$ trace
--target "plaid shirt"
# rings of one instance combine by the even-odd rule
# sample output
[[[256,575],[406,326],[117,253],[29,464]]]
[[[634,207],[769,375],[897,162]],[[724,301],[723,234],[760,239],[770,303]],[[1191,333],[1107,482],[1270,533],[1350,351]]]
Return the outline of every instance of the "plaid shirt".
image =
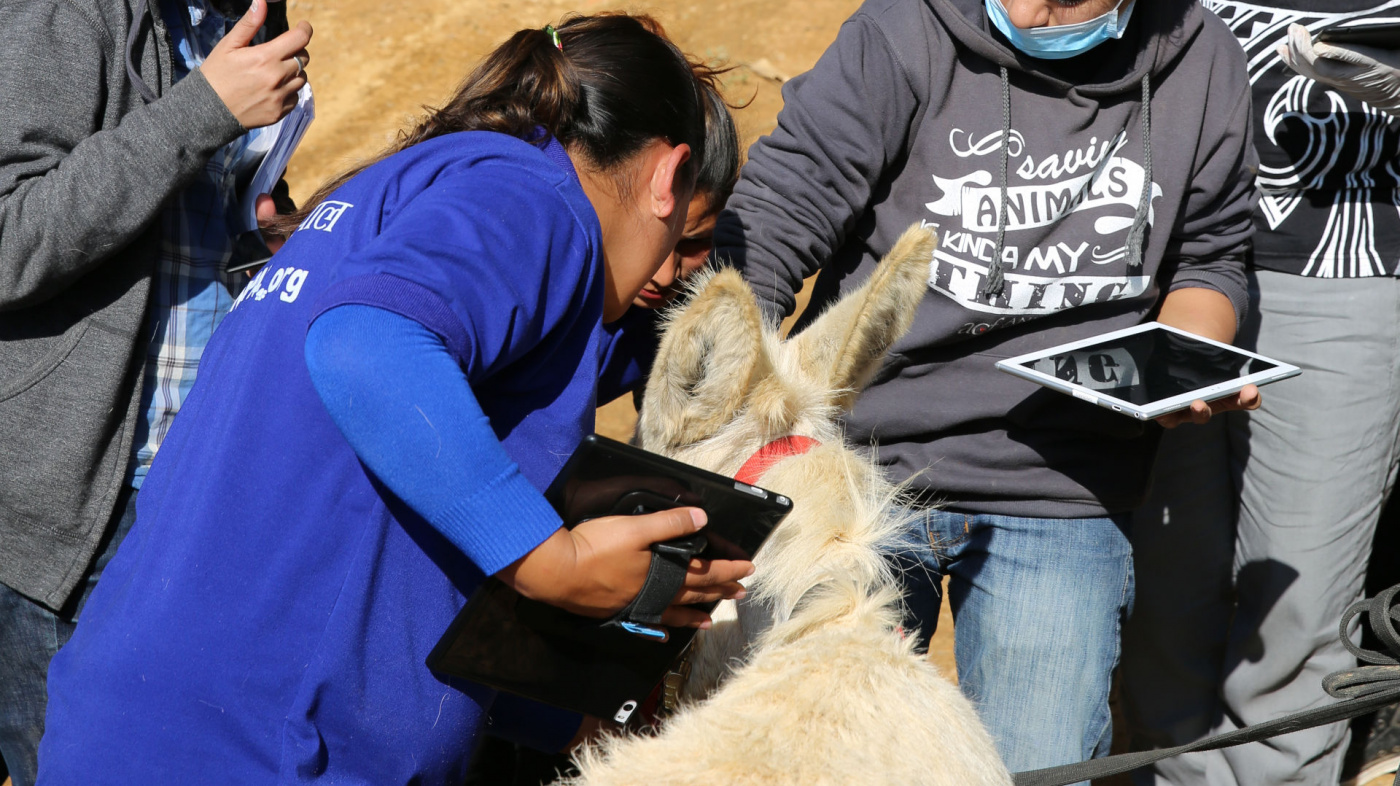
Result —
[[[193,385],[203,350],[247,280],[245,275],[224,273],[234,250],[233,220],[238,207],[237,180],[251,172],[261,158],[256,130],[220,149],[205,165],[202,175],[174,197],[161,215],[162,239],[154,278],[146,333],[150,336],[142,389],[142,412],[137,421],[130,484],[139,489],[161,443]],[[226,20],[200,0],[160,3],[175,48],[175,77],[177,81],[199,65],[236,20]]]

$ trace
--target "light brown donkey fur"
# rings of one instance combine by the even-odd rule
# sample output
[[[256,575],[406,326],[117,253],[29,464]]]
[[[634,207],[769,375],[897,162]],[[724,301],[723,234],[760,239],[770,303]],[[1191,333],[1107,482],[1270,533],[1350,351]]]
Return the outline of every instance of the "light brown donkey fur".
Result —
[[[758,555],[746,599],[719,607],[714,628],[699,635],[691,652],[692,673],[682,708],[653,736],[615,737],[581,753],[578,786],[658,784],[815,784],[1003,786],[1011,782],[972,706],[901,633],[898,585],[883,553],[894,548],[906,519],[897,494],[871,462],[846,446],[835,420],[876,372],[892,343],[906,332],[924,292],[934,236],[917,226],[905,233],[868,282],[833,306],[800,335],[783,342],[761,316],[752,292],[735,271],[720,271],[699,282],[690,301],[672,316],[648,384],[638,437],[642,447],[732,476],[762,446],[787,434],[815,438],[821,446],[771,466],[759,484],[793,499],[795,508]]]

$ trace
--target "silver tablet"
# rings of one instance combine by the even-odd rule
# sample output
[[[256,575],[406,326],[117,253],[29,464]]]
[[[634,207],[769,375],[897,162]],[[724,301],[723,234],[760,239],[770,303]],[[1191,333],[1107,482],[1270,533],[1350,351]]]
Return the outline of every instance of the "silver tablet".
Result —
[[[1145,421],[1186,407],[1196,399],[1209,401],[1232,395],[1250,384],[1261,385],[1301,374],[1297,367],[1155,322],[1148,323],[997,362],[998,369],[1089,402]]]

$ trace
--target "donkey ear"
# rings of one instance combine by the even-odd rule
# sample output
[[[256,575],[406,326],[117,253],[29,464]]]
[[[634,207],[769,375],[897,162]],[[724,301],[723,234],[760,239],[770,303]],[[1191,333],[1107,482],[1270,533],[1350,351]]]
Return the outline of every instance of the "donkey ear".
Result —
[[[936,244],[934,231],[916,224],[906,230],[866,283],[837,302],[794,339],[801,368],[834,391],[834,404],[844,410],[849,409],[858,394],[878,370],[888,350],[910,327],[917,309],[925,294],[929,264]]]
[[[642,446],[652,450],[678,449],[692,445],[712,436],[735,417],[753,384],[772,369],[763,347],[763,321],[754,294],[736,271],[726,268],[699,285],[698,292],[671,322],[661,341],[648,383],[639,428]]]

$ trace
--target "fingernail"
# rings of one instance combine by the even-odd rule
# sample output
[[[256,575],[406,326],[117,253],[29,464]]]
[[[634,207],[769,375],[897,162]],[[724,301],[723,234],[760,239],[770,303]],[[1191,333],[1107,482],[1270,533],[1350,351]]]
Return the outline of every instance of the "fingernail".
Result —
[[[708,619],[700,623],[701,624],[697,627],[701,630],[709,630],[712,626],[712,622]]]
[[[695,531],[698,530],[705,526],[707,522],[707,515],[702,509],[696,508],[691,508],[690,512]]]
[[[747,594],[746,589],[741,589],[733,595],[733,599],[737,600],[744,598]]]
[[[751,565],[748,569],[746,573],[744,574],[744,578],[751,576],[755,573],[757,567]]]

